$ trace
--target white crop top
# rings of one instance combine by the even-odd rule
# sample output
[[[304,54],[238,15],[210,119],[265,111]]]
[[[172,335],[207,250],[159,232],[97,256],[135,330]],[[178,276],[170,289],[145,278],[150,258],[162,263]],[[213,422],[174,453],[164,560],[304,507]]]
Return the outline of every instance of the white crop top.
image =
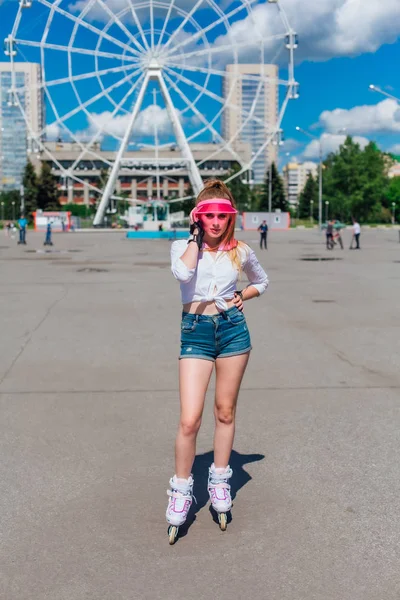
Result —
[[[187,249],[187,240],[179,240],[172,243],[171,250],[171,269],[174,276],[180,282],[182,303],[186,304],[194,301],[203,302],[214,301],[218,309],[225,311],[228,307],[226,300],[233,299],[239,276],[237,268],[233,265],[228,253],[223,251],[218,251],[215,257],[208,251],[199,253],[197,268],[189,269],[180,258]],[[255,287],[260,295],[264,293],[268,285],[268,277],[259,263],[253,250],[246,246],[238,251],[241,252],[242,268],[248,279],[251,286]]]

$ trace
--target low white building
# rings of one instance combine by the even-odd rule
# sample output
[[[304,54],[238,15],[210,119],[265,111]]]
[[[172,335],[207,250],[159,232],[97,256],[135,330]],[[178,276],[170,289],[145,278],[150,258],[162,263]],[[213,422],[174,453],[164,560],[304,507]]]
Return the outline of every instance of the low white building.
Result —
[[[60,191],[60,204],[69,204],[73,203],[88,205],[95,204],[99,196],[93,188],[102,189],[108,174],[109,165],[115,158],[115,152],[103,150],[99,143],[93,145],[96,157],[87,150],[83,157],[81,148],[77,143],[57,141],[44,144],[56,161],[52,161],[48,154],[44,152],[40,155],[31,155],[31,161],[39,172],[41,160],[49,163],[53,174],[57,179]],[[125,192],[132,200],[169,199],[184,197],[190,188],[187,168],[174,144],[167,148],[160,148],[157,167],[155,157],[148,156],[149,152],[143,149],[126,153],[122,162],[116,186],[117,195]],[[229,174],[237,161],[229,150],[216,144],[192,143],[191,149],[203,180],[216,177],[223,179]],[[251,161],[251,146],[243,141],[237,148],[237,152],[245,164]],[[82,183],[64,176],[61,168],[66,171],[74,166],[73,173]]]
[[[304,188],[309,174],[311,173],[314,178],[318,178],[319,165],[311,161],[301,163],[291,162],[284,166],[283,171],[283,178],[286,197],[290,205],[295,206],[298,204],[300,195]]]
[[[391,166],[388,172],[388,176],[389,178],[400,177],[400,162],[395,162],[392,167]]]

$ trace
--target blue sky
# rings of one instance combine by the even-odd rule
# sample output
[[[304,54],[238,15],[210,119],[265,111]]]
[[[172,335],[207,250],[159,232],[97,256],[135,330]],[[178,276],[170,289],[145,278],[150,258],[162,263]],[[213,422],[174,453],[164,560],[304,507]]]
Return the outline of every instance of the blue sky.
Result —
[[[398,66],[400,62],[400,0],[317,0],[281,0],[291,25],[299,34],[300,42],[296,57],[295,77],[300,84],[300,99],[290,102],[283,121],[285,144],[282,148],[281,161],[294,157],[300,160],[317,158],[318,144],[295,130],[297,124],[321,139],[325,152],[336,149],[343,139],[345,129],[363,144],[375,139],[382,149],[400,153],[400,111],[396,102],[368,89],[369,84],[374,83],[389,93],[400,97],[400,83]],[[76,83],[81,100],[85,102],[102,91],[101,85],[110,87],[126,76],[127,83],[112,90],[110,97],[115,104],[104,98],[87,107],[97,127],[111,119],[111,112],[128,91],[128,76],[134,71],[132,44],[116,25],[109,25],[108,34],[129,46],[126,60],[100,56],[98,70],[126,65],[131,68],[102,76],[101,81],[85,80]],[[268,43],[269,35],[284,31],[275,7],[266,5],[265,0],[255,4],[255,19],[266,42],[265,59],[274,56],[277,49],[281,77],[287,77],[283,40]],[[152,95],[148,94],[144,100],[137,141],[150,142],[154,122],[161,140],[169,140],[169,124],[162,98],[158,93],[158,108],[152,107]],[[188,136],[205,127],[202,118],[212,122],[216,131],[220,131],[221,120],[218,116],[220,105],[208,94],[197,101],[197,113],[187,109],[181,119]],[[254,22],[242,11],[229,18],[239,50],[239,62],[256,62],[257,52],[254,43]],[[40,40],[48,13],[38,1],[34,0],[35,7],[24,11],[18,38]],[[76,96],[70,84],[51,87],[52,98],[59,114],[63,115],[77,106]],[[191,85],[169,73],[189,102],[194,101],[206,80],[205,73],[184,71],[181,76],[191,79]],[[67,74],[67,53],[47,50],[46,79],[57,79]],[[56,14],[49,35],[48,42],[66,45],[73,30],[74,22]],[[5,38],[11,30],[18,7],[17,0],[0,0],[0,37]],[[67,121],[68,128],[82,136],[92,136],[97,129],[80,110]],[[201,39],[192,45],[189,39],[197,29],[188,25],[177,37],[186,53],[201,50]],[[73,75],[83,74],[93,69],[93,56],[74,54]],[[80,27],[74,45],[94,49],[99,36]],[[95,5],[85,18],[92,25],[102,30],[108,19],[100,5]],[[218,18],[215,9],[205,8],[205,2],[193,16],[201,27]],[[222,47],[227,41],[226,31],[222,23],[206,36],[213,47]],[[128,111],[115,114],[111,131],[121,137],[126,126]],[[61,6],[76,16],[88,4],[85,0],[62,1]],[[224,61],[232,62],[231,52],[213,54],[213,69],[223,69]],[[212,75],[206,89],[218,95],[222,94],[220,77]],[[39,62],[39,49],[23,46],[23,58]],[[233,12],[239,1],[219,0],[216,4],[228,14]],[[104,39],[101,46],[102,52],[120,54],[122,48]],[[119,12],[129,5],[129,0],[107,0],[108,6]],[[121,21],[132,32],[137,30],[130,11],[121,16]],[[196,4],[194,0],[176,0],[176,6],[187,12]],[[185,107],[185,100],[171,88],[171,95],[181,112]],[[185,58],[190,64],[204,67],[204,55]],[[166,14],[154,14],[155,26],[161,29]],[[179,25],[180,19],[176,14],[169,24],[171,34]],[[55,114],[47,102],[47,121],[51,124]],[[139,19],[145,28],[150,16],[138,13]],[[133,95],[124,106],[129,109]],[[283,86],[279,95],[285,95]],[[203,140],[205,135],[193,139]]]

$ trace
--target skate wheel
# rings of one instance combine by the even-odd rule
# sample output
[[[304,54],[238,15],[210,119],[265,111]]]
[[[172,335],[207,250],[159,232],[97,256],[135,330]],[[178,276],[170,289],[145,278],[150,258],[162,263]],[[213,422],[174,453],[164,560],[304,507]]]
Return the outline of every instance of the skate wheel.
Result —
[[[224,531],[227,529],[227,517],[226,513],[219,513],[218,515],[218,519],[220,527],[221,530]]]
[[[175,542],[177,538],[178,532],[178,527],[174,526],[170,526],[168,530],[169,542],[170,545],[173,545]]]

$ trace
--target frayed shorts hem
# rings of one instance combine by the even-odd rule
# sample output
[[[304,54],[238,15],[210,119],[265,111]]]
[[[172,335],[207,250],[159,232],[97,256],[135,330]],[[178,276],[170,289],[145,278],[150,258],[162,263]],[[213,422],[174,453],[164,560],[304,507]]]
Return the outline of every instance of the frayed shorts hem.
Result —
[[[188,359],[192,358],[201,359],[213,362],[215,362],[217,358],[221,358],[228,357],[237,356],[249,353],[252,349],[252,347],[251,346],[246,349],[235,352],[225,353],[219,355],[215,358],[202,355],[191,354],[189,355],[181,355],[179,356],[179,360],[184,359]]]

